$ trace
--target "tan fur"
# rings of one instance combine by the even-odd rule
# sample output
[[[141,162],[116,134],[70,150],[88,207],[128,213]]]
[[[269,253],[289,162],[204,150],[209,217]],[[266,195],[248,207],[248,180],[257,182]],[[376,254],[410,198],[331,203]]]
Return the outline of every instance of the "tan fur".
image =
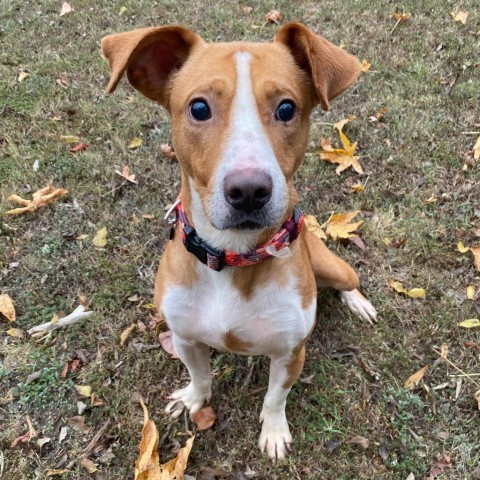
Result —
[[[290,360],[286,367],[288,376],[286,380],[283,384],[283,388],[287,389],[291,388],[298,378],[303,368],[305,360],[305,342],[302,342],[299,346],[295,348],[293,352]]]
[[[240,338],[236,336],[231,332],[226,332],[223,338],[223,342],[225,346],[226,350],[236,353],[245,353],[249,351],[252,346],[252,342],[245,341]]]

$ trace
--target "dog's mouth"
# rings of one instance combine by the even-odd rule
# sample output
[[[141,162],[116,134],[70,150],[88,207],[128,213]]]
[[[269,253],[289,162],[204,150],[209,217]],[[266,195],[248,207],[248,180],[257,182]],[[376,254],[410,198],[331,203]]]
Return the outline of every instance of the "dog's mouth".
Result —
[[[224,230],[231,229],[239,231],[245,231],[260,230],[274,226],[278,223],[278,219],[274,217],[271,213],[264,211],[258,211],[250,213],[246,213],[237,211],[232,211],[227,215],[220,219],[211,222],[214,227],[219,230]]]

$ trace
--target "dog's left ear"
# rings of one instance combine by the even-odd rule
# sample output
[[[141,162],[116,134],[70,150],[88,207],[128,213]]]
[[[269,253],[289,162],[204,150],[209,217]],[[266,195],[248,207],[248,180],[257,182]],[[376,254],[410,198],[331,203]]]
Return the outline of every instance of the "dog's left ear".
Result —
[[[129,82],[145,96],[168,108],[170,82],[174,74],[184,63],[194,48],[204,43],[198,35],[183,26],[165,26],[139,29],[128,32],[109,35],[101,39],[101,46],[103,55],[109,62],[111,73],[111,78],[107,88],[107,93],[112,93],[126,70]]]
[[[312,80],[314,86],[317,99],[326,112],[329,108],[329,101],[339,95],[355,81],[361,70],[360,64],[357,59],[340,48],[335,46],[323,38],[315,34],[302,24],[298,23],[289,23],[282,26],[275,37],[275,41],[285,44],[289,49],[297,64],[308,73]]]

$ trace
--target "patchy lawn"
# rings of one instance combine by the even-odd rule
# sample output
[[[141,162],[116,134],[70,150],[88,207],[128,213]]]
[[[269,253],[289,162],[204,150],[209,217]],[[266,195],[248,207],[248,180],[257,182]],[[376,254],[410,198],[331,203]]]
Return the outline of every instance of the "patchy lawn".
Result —
[[[168,236],[159,219],[180,188],[177,163],[162,156],[159,146],[171,140],[167,114],[123,83],[113,97],[104,96],[109,71],[99,52],[99,39],[106,34],[146,26],[183,23],[210,41],[242,40],[270,41],[278,26],[263,24],[266,12],[276,7],[287,21],[299,20],[373,65],[345,95],[332,103],[331,112],[313,114],[310,147],[296,181],[302,208],[325,223],[332,212],[361,210],[361,235],[367,249],[332,242],[328,245],[361,272],[364,290],[381,314],[375,327],[353,318],[330,292],[319,292],[318,324],[309,343],[304,374],[310,381],[295,384],[286,407],[295,439],[295,453],[275,467],[257,451],[258,419],[267,378],[267,361],[212,352],[215,377],[213,403],[219,419],[212,429],[197,434],[186,473],[198,479],[406,479],[408,475],[446,479],[480,478],[479,410],[474,394],[480,388],[479,329],[459,329],[458,321],[480,317],[480,275],[470,253],[460,254],[456,244],[480,245],[480,165],[471,152],[480,130],[480,10],[477,0],[384,2],[363,0],[210,2],[177,0],[113,2],[71,1],[74,13],[60,17],[61,1],[27,2],[3,0],[0,18],[0,293],[8,293],[14,300],[18,318],[15,327],[23,330],[71,312],[79,303],[80,292],[88,298],[95,316],[42,338],[13,338],[5,333],[10,327],[3,317],[0,324],[0,477],[11,480],[46,477],[49,469],[66,470],[61,478],[126,479],[133,475],[143,417],[137,396],[141,393],[160,432],[160,457],[164,462],[185,442],[186,420],[170,420],[164,412],[167,394],[186,380],[185,368],[159,348],[150,306],[156,266]],[[319,159],[321,137],[338,138],[330,125],[354,113],[358,118],[345,127],[346,135],[357,142],[365,176],[347,170],[338,176],[333,165]],[[10,218],[2,214],[16,206],[6,201],[12,193],[25,197],[48,184],[68,189],[69,193],[38,212]],[[390,278],[426,290],[426,299],[412,299],[395,292],[387,283]],[[427,364],[429,368],[419,387],[407,392],[404,380]],[[72,153],[61,135],[76,135],[88,150]],[[106,226],[109,241],[103,250],[91,245],[94,234]],[[126,183],[113,171],[128,164],[139,184]],[[27,415],[38,437],[10,448],[13,441],[28,431]],[[73,385],[90,385],[96,400],[80,398]],[[123,348],[119,346],[120,333],[132,324],[138,325]],[[466,24],[452,20],[451,11],[469,11]],[[98,471],[89,475],[81,456],[95,461]],[[395,10],[412,14],[397,25],[392,15]],[[465,298],[468,285],[475,286],[476,300]],[[71,420],[81,409],[86,428]],[[442,344],[448,345],[448,362],[439,358]],[[381,121],[369,119],[383,108],[387,109]],[[137,149],[127,147],[136,136],[143,141]],[[354,194],[351,187],[358,182],[366,188]]]

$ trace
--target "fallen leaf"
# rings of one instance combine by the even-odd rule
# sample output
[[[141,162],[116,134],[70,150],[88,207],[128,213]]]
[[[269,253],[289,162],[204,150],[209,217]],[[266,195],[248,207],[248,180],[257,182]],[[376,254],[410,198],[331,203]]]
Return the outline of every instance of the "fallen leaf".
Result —
[[[337,122],[333,125],[333,128],[338,130],[340,132],[342,131],[344,126],[348,123],[356,119],[357,118],[356,115],[350,115],[350,116]]]
[[[433,192],[432,194],[429,198],[424,201],[425,204],[430,204],[435,203],[437,202],[437,198],[435,194]]]
[[[446,360],[448,356],[448,354],[449,348],[447,344],[444,344],[442,343],[440,351],[440,354],[441,358]]]
[[[282,15],[280,11],[276,10],[270,10],[272,11],[268,12],[265,18],[266,18],[267,23],[271,23],[280,24],[280,23],[282,19]]]
[[[101,407],[107,405],[107,401],[98,396],[94,393],[93,392],[90,398],[92,407]]]
[[[172,337],[172,333],[171,331],[167,331],[159,334],[159,340],[164,350],[172,356],[172,358],[179,358],[175,350],[173,343]]]
[[[389,286],[399,293],[403,293],[411,298],[424,298],[426,295],[426,291],[422,288],[414,288],[409,290],[405,289],[405,288],[402,283],[398,281],[394,281],[393,279],[389,279],[388,282]]]
[[[405,12],[401,13],[396,11],[392,16],[399,22],[402,22],[407,21],[410,17],[411,19],[411,15],[409,12]]]
[[[212,427],[217,418],[217,416],[214,410],[210,405],[206,407],[201,409],[194,413],[191,417],[192,421],[197,425],[197,430],[206,430]]]
[[[371,67],[371,64],[365,59],[363,59],[361,63],[361,71],[365,73],[368,72]]]
[[[26,200],[16,195],[10,195],[7,199],[8,201],[12,201],[24,206],[22,207],[7,211],[5,215],[17,215],[35,211],[44,206],[51,203],[59,197],[69,192],[64,189],[57,189],[52,186],[47,186],[32,194],[32,200]]]
[[[92,244],[97,247],[104,247],[107,245],[107,241],[108,231],[106,227],[104,227],[99,230],[98,230],[96,234],[92,240]]]
[[[326,234],[330,236],[334,240],[341,238],[347,239],[356,236],[353,232],[359,228],[364,222],[360,221],[353,223],[349,223],[361,212],[357,211],[350,212],[341,214],[334,214],[327,223]]]
[[[142,145],[142,139],[138,137],[134,137],[128,146],[129,149],[135,149]]]
[[[74,153],[76,153],[88,149],[88,144],[84,143],[80,143],[74,146],[69,149],[69,152]]]
[[[91,397],[92,393],[92,389],[91,386],[81,385],[74,385],[74,387],[78,394],[83,397]]]
[[[44,437],[42,438],[37,440],[36,442],[37,446],[41,449],[45,444],[50,442],[51,440],[52,439],[48,437]]]
[[[468,285],[466,289],[466,298],[470,300],[474,300],[475,296],[475,287],[472,285]]]
[[[26,78],[30,76],[30,74],[26,72],[22,71],[18,76],[17,80],[19,83],[23,82]]]
[[[452,19],[457,22],[461,22],[464,26],[466,24],[469,13],[470,12],[464,11],[452,11],[451,14]]]
[[[151,219],[155,218],[153,214],[152,214],[146,213],[148,214],[143,214],[141,215],[143,219]]]
[[[11,298],[8,294],[1,294],[0,297],[0,314],[7,318],[8,321],[13,322],[16,320],[16,314],[12,299]]]
[[[364,191],[365,189],[362,185],[358,184],[351,186],[352,191],[356,193],[357,192]]]
[[[68,135],[64,135],[60,137],[63,140],[67,143],[72,144],[78,143],[80,142],[80,138],[78,136]]]
[[[120,346],[124,346],[125,342],[126,342],[130,335],[136,327],[135,323],[134,325],[133,323],[131,326],[127,328],[121,333],[120,338]]]
[[[415,388],[420,382],[424,376],[429,366],[425,366],[415,373],[408,378],[405,383],[405,387],[407,390],[411,390]]]
[[[365,450],[368,449],[369,445],[369,440],[366,438],[362,436],[354,436],[354,437],[347,441],[346,443],[349,444],[355,444],[359,446],[363,449]]]
[[[65,469],[48,469],[45,474],[48,477],[53,476],[62,475],[68,471]]]
[[[480,271],[480,246],[473,246],[475,247],[470,247],[470,251],[471,251],[474,257],[474,263],[477,269]]]
[[[161,144],[161,151],[162,155],[168,158],[172,159],[176,157],[176,154],[171,146],[167,143],[165,144]]]
[[[321,144],[323,151],[320,152],[320,159],[333,163],[337,163],[340,165],[335,169],[338,175],[343,171],[350,167],[352,167],[358,174],[364,174],[363,169],[359,161],[359,157],[354,155],[357,144],[357,142],[351,144],[349,140],[341,130],[337,130],[344,149],[339,148],[335,149],[325,142]]]
[[[468,252],[470,249],[470,247],[468,247],[464,246],[463,242],[458,242],[457,246],[457,250],[462,254]]]
[[[459,323],[458,324],[459,327],[466,328],[468,329],[480,327],[480,320],[476,318],[472,318],[474,319],[468,319],[463,321]]]
[[[83,434],[86,434],[90,432],[90,427],[88,427],[85,423],[85,418],[79,415],[80,416],[76,416],[67,418],[67,424],[73,428],[77,431]]]
[[[475,399],[477,402],[478,410],[480,410],[480,390],[475,393]]]
[[[25,334],[23,330],[16,328],[12,328],[8,330],[7,331],[6,333],[10,336],[16,338],[20,338],[20,339],[24,338]]]
[[[60,16],[68,15],[72,13],[73,13],[74,9],[72,7],[68,2],[64,2],[61,9]]]
[[[317,237],[323,240],[324,240],[328,239],[325,233],[322,229],[315,217],[312,215],[307,215],[305,216],[304,217],[304,224],[308,230],[312,233]]]
[[[384,107],[380,109],[376,114],[369,117],[369,120],[373,122],[380,122],[388,111],[388,109]]]
[[[413,473],[412,472],[407,476],[406,480],[415,480],[415,477]]]
[[[121,6],[119,10],[119,15],[121,15],[126,12],[128,11],[126,10],[128,10],[126,6]]]
[[[474,158],[475,160],[479,160],[480,158],[480,138],[479,136],[473,148]]]
[[[330,440],[329,440],[326,445],[325,447],[328,453],[331,454],[340,446],[341,446],[343,442],[339,439],[334,438]]]
[[[124,166],[121,172],[120,171],[116,169],[115,172],[117,174],[125,179],[129,182],[136,184],[138,183],[135,178],[137,176],[134,174],[130,174],[129,171],[129,166],[125,165],[127,166]]]
[[[28,432],[21,436],[15,439],[11,444],[11,448],[13,448],[20,443],[27,443],[38,435],[32,424],[30,417],[27,414],[26,419],[26,420],[28,427]]]
[[[95,463],[91,460],[88,458],[81,458],[80,463],[87,471],[89,473],[94,473],[98,470]]]

